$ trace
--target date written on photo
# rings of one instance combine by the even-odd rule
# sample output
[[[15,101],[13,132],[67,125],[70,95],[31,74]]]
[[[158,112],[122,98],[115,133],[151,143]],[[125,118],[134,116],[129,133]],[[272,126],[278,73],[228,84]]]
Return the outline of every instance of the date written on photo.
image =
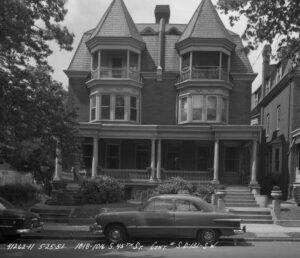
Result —
[[[215,248],[217,244],[213,245],[203,245],[199,243],[195,242],[184,242],[180,241],[178,242],[171,242],[167,244],[161,244],[158,242],[154,242],[150,244],[144,245],[139,242],[133,242],[114,244],[115,243],[107,244],[99,243],[95,244],[80,242],[76,243],[78,244],[68,246],[66,243],[52,244],[48,243],[44,243],[34,244],[36,243],[28,244],[21,244],[11,243],[7,245],[7,250],[46,250],[51,251],[58,250],[71,249],[80,251],[81,250],[87,250],[91,251],[102,250],[117,250],[128,249],[140,251],[145,250],[156,251],[161,250],[165,250],[170,248],[185,249],[193,249],[200,248],[204,249],[209,248]]]

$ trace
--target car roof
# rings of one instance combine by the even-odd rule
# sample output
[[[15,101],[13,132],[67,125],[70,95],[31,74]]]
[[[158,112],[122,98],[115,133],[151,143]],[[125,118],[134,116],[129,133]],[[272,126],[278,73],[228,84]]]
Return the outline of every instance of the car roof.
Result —
[[[203,207],[208,211],[212,211],[214,210],[213,206],[205,201],[201,198],[200,197],[188,194],[161,194],[163,195],[159,195],[151,197],[149,200],[152,199],[169,199],[182,200],[186,200],[195,202]]]

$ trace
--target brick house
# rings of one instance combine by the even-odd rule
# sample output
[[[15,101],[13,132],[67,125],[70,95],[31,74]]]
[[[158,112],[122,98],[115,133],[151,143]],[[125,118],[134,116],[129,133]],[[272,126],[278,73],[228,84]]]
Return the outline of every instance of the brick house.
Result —
[[[177,175],[193,182],[210,182],[226,184],[257,184],[257,155],[261,126],[250,126],[251,108],[251,85],[256,75],[253,71],[246,55],[239,35],[226,29],[210,0],[202,0],[188,24],[169,24],[170,8],[166,5],[158,5],[155,9],[155,23],[135,24],[122,0],[113,0],[96,27],[84,33],[72,60],[68,68],[65,72],[69,79],[70,103],[78,108],[78,118],[80,134],[83,146],[83,162],[88,176],[107,175],[114,177],[129,185],[151,185]]]
[[[258,179],[265,190],[273,185],[279,185],[284,193],[284,197],[287,198],[296,177],[297,171],[300,166],[300,77],[300,68],[285,56],[286,50],[284,48],[281,54],[282,58],[274,64],[270,64],[271,47],[267,44],[263,50],[262,54],[263,58],[262,78],[262,84],[253,94],[252,124],[259,124],[263,126],[259,167],[260,174]]]

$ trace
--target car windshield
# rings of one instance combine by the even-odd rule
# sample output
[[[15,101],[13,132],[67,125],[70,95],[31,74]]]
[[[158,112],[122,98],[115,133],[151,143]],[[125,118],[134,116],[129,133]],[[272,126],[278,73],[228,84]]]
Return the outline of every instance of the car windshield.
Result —
[[[11,209],[15,208],[15,206],[8,201],[3,198],[0,197],[0,210]]]

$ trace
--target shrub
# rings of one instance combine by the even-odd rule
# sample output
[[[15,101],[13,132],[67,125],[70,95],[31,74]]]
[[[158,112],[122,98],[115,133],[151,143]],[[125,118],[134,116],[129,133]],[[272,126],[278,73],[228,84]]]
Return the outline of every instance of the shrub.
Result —
[[[32,184],[6,184],[8,185],[1,186],[0,189],[0,196],[17,206],[25,207],[27,203],[33,203],[37,201],[38,201],[41,190],[36,186]]]
[[[187,193],[192,193],[193,191],[193,185],[187,181],[179,177],[172,177],[166,182],[160,185],[156,188],[156,192],[159,194],[168,194]]]
[[[195,195],[201,198],[210,203],[211,201],[211,197],[214,192],[216,187],[212,185],[208,184],[206,185],[198,185],[194,191],[193,195]]]
[[[82,204],[96,204],[109,203],[118,202],[123,200],[124,190],[124,186],[115,179],[107,176],[101,176],[94,179],[87,179],[82,181],[81,184],[80,199]]]

